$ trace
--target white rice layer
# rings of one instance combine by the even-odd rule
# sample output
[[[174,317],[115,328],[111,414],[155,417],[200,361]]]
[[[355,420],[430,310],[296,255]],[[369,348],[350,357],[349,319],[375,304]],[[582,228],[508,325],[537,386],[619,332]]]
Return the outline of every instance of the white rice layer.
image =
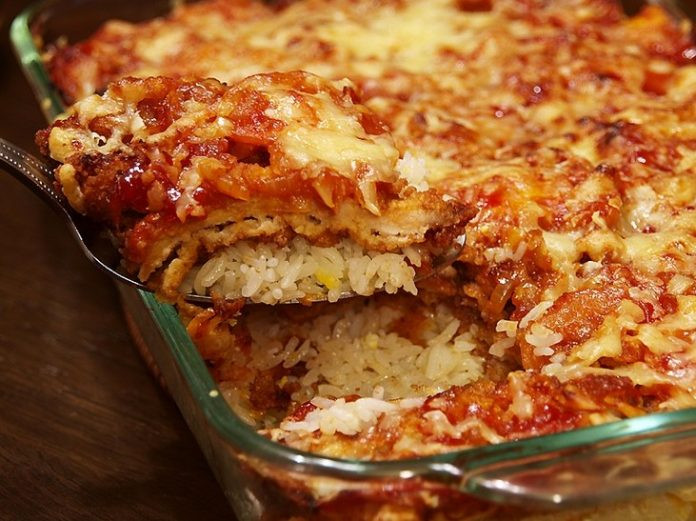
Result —
[[[387,401],[380,397],[381,390],[377,390],[374,397],[364,397],[348,402],[343,398],[334,400],[318,396],[312,399],[311,403],[315,408],[300,421],[288,420],[283,421],[280,426],[280,432],[293,433],[299,434],[320,431],[324,434],[332,435],[338,432],[347,435],[355,435],[374,425],[385,414],[397,414],[402,410],[410,409],[422,405],[425,399],[405,399],[396,401]]]
[[[397,414],[406,409],[420,406],[427,397],[456,385],[466,385],[480,378],[484,371],[484,360],[473,351],[477,348],[485,350],[486,344],[480,338],[481,332],[477,325],[463,325],[444,304],[439,305],[428,313],[417,341],[401,336],[396,325],[411,310],[412,302],[408,300],[399,302],[353,301],[342,303],[328,312],[300,323],[282,317],[272,308],[255,308],[245,319],[252,342],[250,367],[261,371],[281,366],[287,369],[301,367],[301,371],[283,377],[284,384],[291,383],[297,390],[290,395],[294,403],[310,402],[316,407],[300,422],[286,417],[273,433],[277,437],[295,437],[318,431],[330,435],[337,433],[353,435],[372,427],[385,415]]]
[[[299,389],[290,396],[295,403],[302,403],[318,396],[333,399],[356,395],[373,399],[377,390],[380,399],[389,400],[429,396],[455,385],[465,385],[479,378],[483,373],[483,359],[471,352],[482,344],[477,338],[478,328],[474,325],[463,328],[446,306],[440,305],[427,320],[422,332],[422,340],[417,343],[400,335],[392,327],[407,311],[401,307],[372,302],[349,304],[334,312],[321,315],[299,326],[282,319],[269,320],[272,311],[262,310],[249,316],[246,323],[252,339],[252,367],[261,370],[281,365],[287,369],[303,363],[305,371],[299,376],[289,376],[284,378],[294,381]]]
[[[367,251],[349,239],[344,239],[332,247],[320,247],[311,245],[303,237],[296,237],[287,246],[251,241],[241,241],[219,252],[189,275],[181,289],[203,295],[215,292],[227,298],[247,297],[253,302],[272,304],[289,300],[326,296],[330,302],[335,302],[345,293],[351,292],[368,296],[379,290],[394,294],[399,288],[416,295],[414,266],[420,267],[422,257],[414,247],[405,248],[401,253],[383,253]]]

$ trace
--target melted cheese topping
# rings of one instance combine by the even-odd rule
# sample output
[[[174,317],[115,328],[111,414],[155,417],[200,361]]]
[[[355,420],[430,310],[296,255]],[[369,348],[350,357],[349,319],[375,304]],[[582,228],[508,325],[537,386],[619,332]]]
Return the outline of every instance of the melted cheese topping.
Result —
[[[264,91],[271,105],[266,111],[265,115],[284,122],[286,126],[279,134],[278,141],[294,167],[303,168],[315,162],[319,162],[333,168],[343,175],[354,175],[357,165],[364,164],[376,178],[387,178],[393,171],[399,154],[390,137],[385,135],[369,136],[358,120],[355,114],[348,113],[325,92],[320,92],[306,97],[301,103],[286,90],[272,88]],[[307,107],[311,109],[317,121],[316,126],[307,124]],[[339,87],[353,88],[349,81],[335,83]]]
[[[303,179],[313,179],[328,171],[348,179],[362,195],[360,202],[372,213],[380,215],[376,183],[393,183],[403,178],[410,185],[413,176],[402,175],[396,165],[400,155],[391,136],[381,127],[367,131],[360,122],[360,117],[374,117],[367,109],[354,103],[350,97],[354,87],[348,80],[330,83],[308,74],[296,73],[287,75],[253,76],[228,89],[210,79],[204,84],[167,84],[161,87],[158,79],[125,81],[114,85],[103,95],[88,96],[71,107],[72,119],[64,119],[50,129],[48,145],[52,158],[58,161],[78,165],[84,156],[136,156],[135,148],[145,148],[153,161],[166,154],[176,156],[183,147],[182,142],[186,138],[195,144],[203,140],[238,140],[243,144],[267,145],[271,164],[265,175],[270,178],[286,175],[288,171],[300,171]],[[183,167],[174,186],[182,196],[176,200],[176,214],[182,222],[189,216],[202,216],[206,213],[194,195],[203,183],[204,167],[215,168],[214,159],[206,159],[205,165],[194,157],[191,161],[193,168]],[[170,96],[181,95],[178,113],[162,115],[156,124],[145,124],[143,118],[153,118],[142,105],[162,96],[163,88]],[[72,178],[77,175],[74,167],[62,170],[60,178],[76,208],[84,208],[84,194],[74,188],[79,184]],[[209,98],[208,103],[187,95],[187,89],[197,89]],[[321,191],[324,202],[332,208],[335,203],[331,194]],[[104,127],[105,121],[109,131],[93,132],[94,124]],[[252,125],[265,125],[263,130]]]

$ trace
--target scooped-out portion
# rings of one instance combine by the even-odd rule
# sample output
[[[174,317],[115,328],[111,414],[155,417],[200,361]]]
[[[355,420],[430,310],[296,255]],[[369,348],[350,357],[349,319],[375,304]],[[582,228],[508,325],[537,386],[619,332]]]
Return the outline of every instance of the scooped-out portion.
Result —
[[[360,103],[355,87],[347,80],[331,82],[305,72],[258,74],[229,86],[211,79],[197,81],[160,77],[142,79],[126,78],[111,84],[103,95],[88,96],[72,106],[64,117],[36,136],[42,151],[60,163],[55,177],[73,209],[110,226],[119,242],[126,269],[157,289],[163,298],[173,300],[184,291],[268,303],[338,298],[348,292],[369,295],[378,290],[416,292],[415,279],[430,272],[436,259],[464,241],[463,230],[474,211],[429,187],[426,166],[408,150],[399,150],[385,123]]]

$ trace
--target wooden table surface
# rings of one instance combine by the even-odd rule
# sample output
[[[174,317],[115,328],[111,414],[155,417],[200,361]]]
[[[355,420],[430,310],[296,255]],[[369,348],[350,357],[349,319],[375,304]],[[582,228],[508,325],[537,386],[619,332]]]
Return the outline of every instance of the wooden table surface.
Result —
[[[81,255],[63,223],[29,191],[0,169],[0,520],[207,520],[234,519],[229,506],[175,404],[150,376],[128,334],[115,291],[109,280],[93,268]],[[7,37],[9,22],[27,1],[3,0],[0,4],[1,39],[0,68],[0,135],[34,151],[33,133],[45,124],[30,90],[11,53]]]

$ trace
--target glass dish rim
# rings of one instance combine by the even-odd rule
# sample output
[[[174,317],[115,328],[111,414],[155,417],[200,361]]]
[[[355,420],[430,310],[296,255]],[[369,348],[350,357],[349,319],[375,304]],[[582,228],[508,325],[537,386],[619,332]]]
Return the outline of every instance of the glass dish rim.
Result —
[[[268,464],[277,465],[305,473],[348,479],[396,479],[445,473],[454,476],[483,469],[496,464],[512,464],[528,457],[557,455],[561,452],[581,449],[611,443],[615,447],[623,442],[635,444],[635,437],[644,437],[649,444],[650,436],[666,434],[671,430],[696,422],[696,408],[647,414],[642,416],[568,431],[409,459],[377,461],[369,461],[333,458],[286,447],[263,436],[245,422],[228,406],[173,307],[157,301],[152,294],[138,290],[132,290],[137,291],[162,335],[171,349],[178,368],[209,423],[222,438],[240,452]],[[10,29],[10,39],[21,67],[39,102],[47,121],[53,120],[64,108],[61,98],[49,78],[32,31],[33,20],[45,9],[62,0],[40,0],[23,9],[12,22]]]

